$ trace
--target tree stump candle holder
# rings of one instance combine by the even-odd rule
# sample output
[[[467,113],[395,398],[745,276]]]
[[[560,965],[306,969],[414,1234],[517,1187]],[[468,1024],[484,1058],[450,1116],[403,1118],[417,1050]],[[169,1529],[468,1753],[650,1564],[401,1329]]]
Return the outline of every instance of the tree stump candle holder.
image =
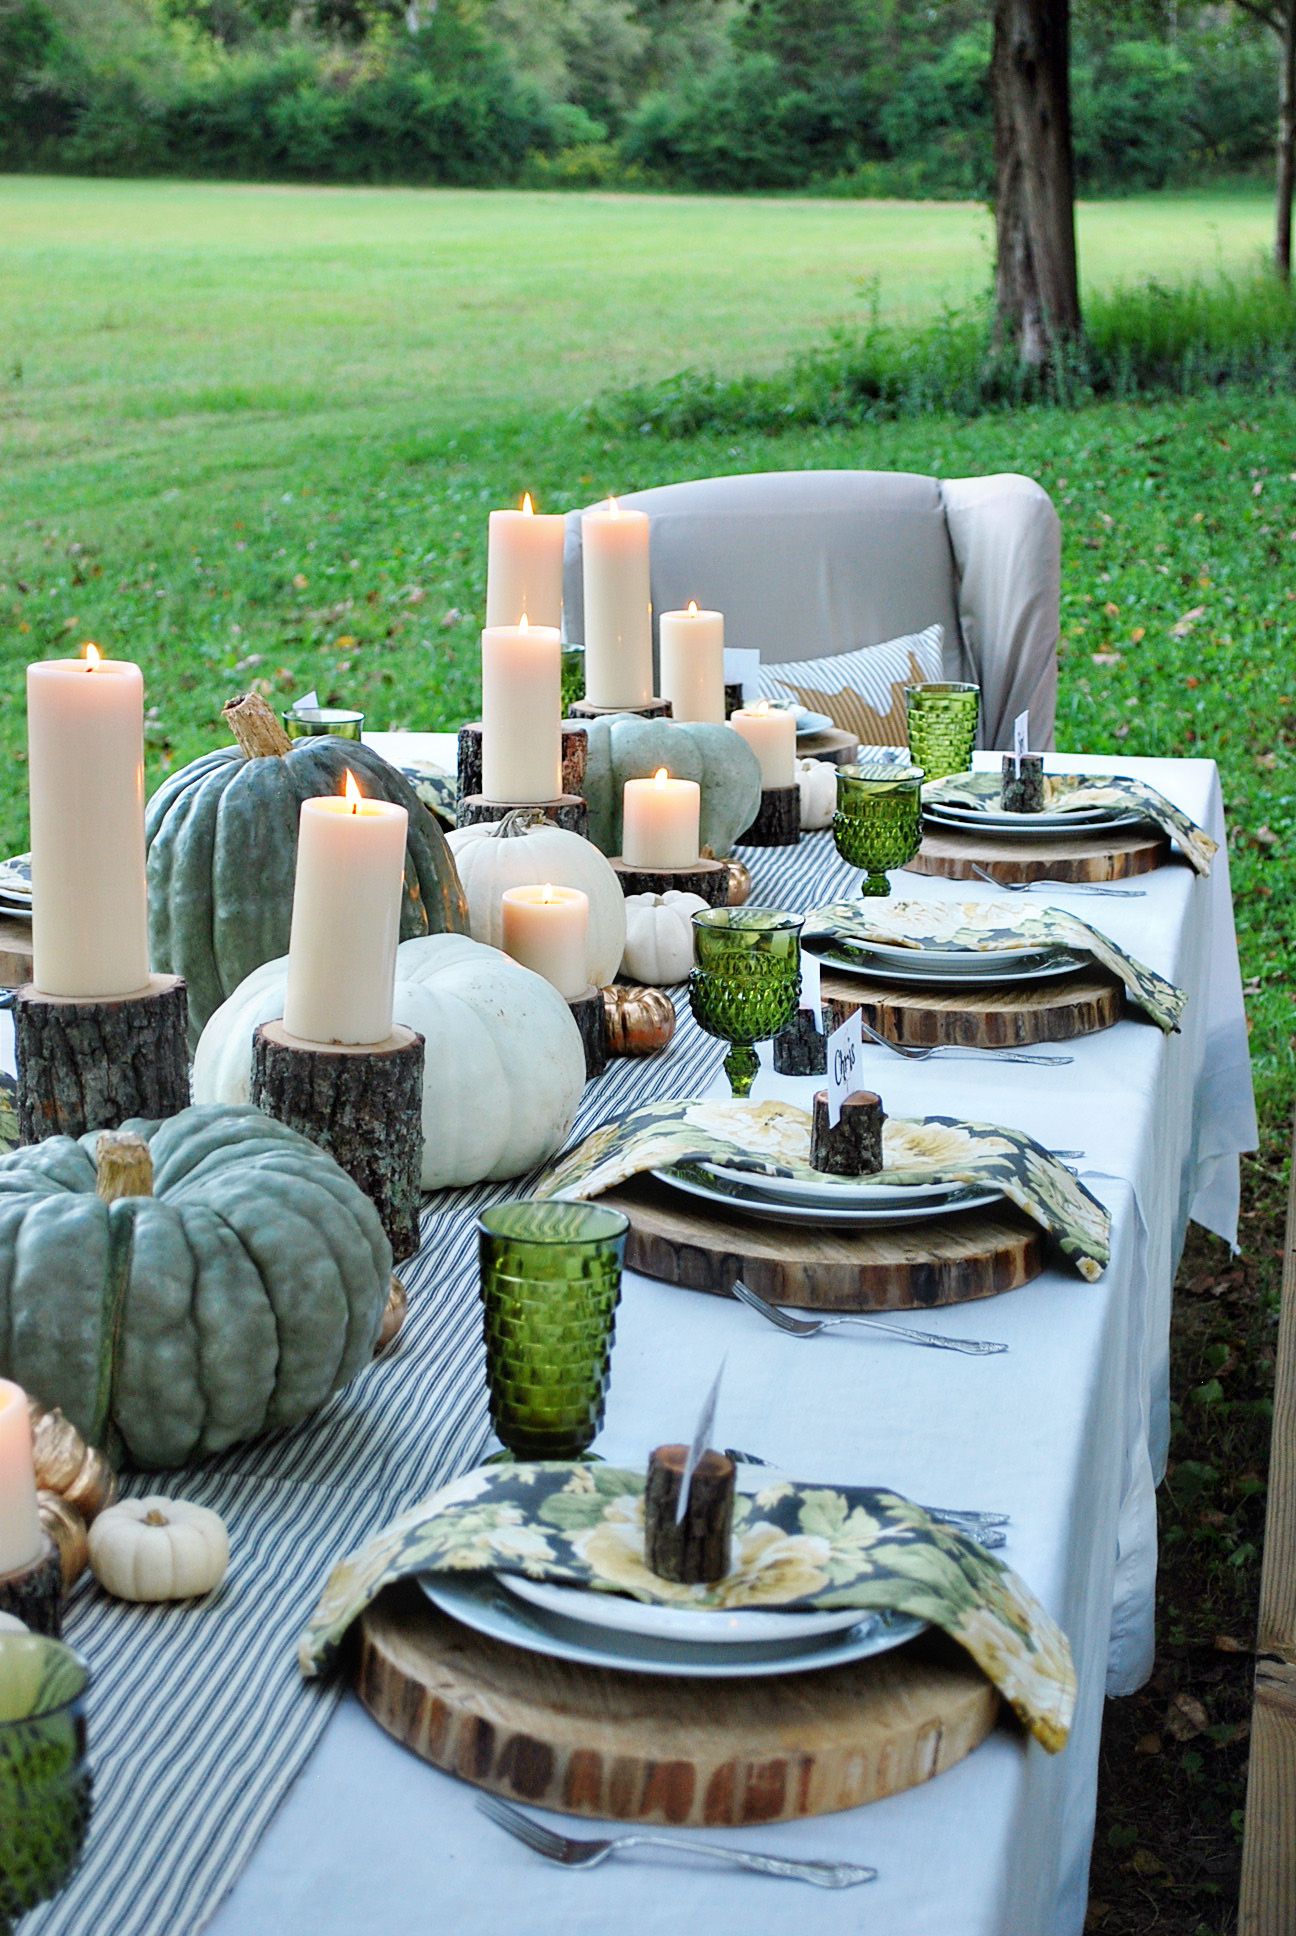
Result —
[[[680,1584],[711,1583],[724,1577],[729,1569],[736,1473],[734,1461],[721,1451],[706,1449],[694,1470],[683,1520],[677,1523],[677,1512],[687,1454],[684,1444],[658,1446],[650,1455],[644,1498],[645,1558],[649,1568],[660,1577]]]
[[[385,1043],[356,1046],[310,1044],[289,1034],[278,1020],[261,1025],[254,1038],[251,1100],[264,1111],[326,1149],[376,1206],[397,1263],[418,1251],[422,1138],[423,1036],[398,1025]]]
[[[19,1143],[32,1144],[58,1134],[79,1137],[92,1129],[114,1129],[129,1118],[165,1119],[190,1106],[187,997],[184,981],[175,975],[154,975],[141,993],[122,997],[83,999],[48,995],[30,984],[17,989],[13,1003],[18,1070],[17,1103]]]
[[[671,701],[655,697],[639,706],[604,706],[592,704],[588,699],[573,702],[568,709],[568,718],[575,720],[590,720],[609,715],[625,714],[648,719],[673,717]]]
[[[482,728],[480,722],[466,724],[460,728],[458,737],[457,790],[459,799],[483,797]],[[585,727],[562,725],[561,734],[561,798],[581,798],[588,758],[588,735]]]
[[[743,707],[745,703],[743,682],[726,682],[724,689],[724,700],[725,720],[729,720],[733,712]]]
[[[801,1077],[825,1076],[827,1070],[827,1039],[823,1029],[822,1010],[818,1015],[809,1009],[800,1008],[789,1025],[773,1038],[774,1068],[780,1074]]]
[[[611,858],[610,863],[627,897],[646,893],[660,896],[672,891],[694,894],[713,907],[728,905],[731,879],[725,862],[703,857],[686,866],[649,868],[635,867],[618,856]]]
[[[581,996],[569,1002],[569,1007],[580,1033],[585,1056],[586,1079],[591,1081],[603,1073],[608,1061],[608,1043],[604,993],[601,988],[589,987]]]
[[[800,817],[800,788],[795,784],[789,787],[763,789],[760,808],[755,820],[739,837],[739,844],[769,847],[797,846],[801,836]]]
[[[457,826],[461,828],[480,823],[501,821],[524,805],[531,811],[542,815],[558,827],[588,838],[588,805],[582,796],[564,795],[553,801],[541,803],[496,802],[477,795],[460,797],[457,806]]]
[[[63,1566],[59,1550],[49,1533],[43,1530],[41,1547],[37,1556],[26,1567],[0,1575],[0,1611],[20,1620],[32,1631],[58,1640],[61,1633],[61,1600],[63,1588]]]

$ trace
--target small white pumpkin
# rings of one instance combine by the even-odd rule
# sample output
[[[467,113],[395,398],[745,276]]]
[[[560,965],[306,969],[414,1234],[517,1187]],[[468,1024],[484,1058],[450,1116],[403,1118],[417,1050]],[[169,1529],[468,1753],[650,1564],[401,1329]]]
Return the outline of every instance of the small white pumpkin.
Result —
[[[137,1602],[156,1602],[197,1598],[215,1590],[225,1577],[229,1558],[229,1540],[223,1520],[213,1510],[188,1502],[157,1495],[126,1499],[98,1514],[89,1532],[90,1566],[99,1585],[117,1598]]]
[[[498,951],[459,935],[431,935],[404,942],[397,950],[394,1020],[425,1036],[422,1185],[425,1190],[518,1176],[555,1153],[568,1133],[585,1087],[585,1063],[580,1034],[567,1004],[549,983]],[[200,1039],[192,1071],[195,1101],[233,1103],[250,1101],[253,1036],[262,1023],[283,1017],[287,959],[282,958],[256,969],[209,1019]]]
[[[447,835],[468,903],[472,939],[497,948],[503,946],[501,900],[504,890],[521,886],[549,884],[577,889],[587,894],[590,904],[587,964],[589,984],[598,988],[612,983],[620,967],[625,939],[624,895],[617,876],[606,857],[591,842],[544,819],[537,809],[520,809],[498,822],[469,825]]]
[[[664,895],[646,893],[625,897],[626,941],[622,968],[629,979],[650,986],[669,986],[687,980],[693,961],[692,915],[709,905],[698,895],[669,889]]]
[[[803,831],[820,830],[830,826],[836,807],[836,789],[837,769],[831,762],[810,758],[797,760],[796,775],[800,791],[800,826]]]
[[[16,1616],[5,1612],[0,1612],[0,1634],[11,1632],[18,1633],[25,1633],[29,1631],[25,1623]]]

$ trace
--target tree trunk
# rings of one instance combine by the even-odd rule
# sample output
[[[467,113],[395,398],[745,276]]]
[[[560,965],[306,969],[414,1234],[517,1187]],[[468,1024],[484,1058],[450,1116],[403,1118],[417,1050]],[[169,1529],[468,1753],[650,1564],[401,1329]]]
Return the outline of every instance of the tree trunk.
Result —
[[[1293,202],[1293,189],[1296,184],[1296,0],[1288,0],[1283,12],[1280,34],[1280,67],[1276,181],[1275,268],[1282,282],[1290,282]]]
[[[1078,334],[1081,323],[1074,224],[1074,188],[1069,87],[1069,0],[995,0],[991,81],[994,101],[996,178],[996,311],[1000,339],[1014,344],[1022,361],[1035,369],[1049,365],[1058,342]]]

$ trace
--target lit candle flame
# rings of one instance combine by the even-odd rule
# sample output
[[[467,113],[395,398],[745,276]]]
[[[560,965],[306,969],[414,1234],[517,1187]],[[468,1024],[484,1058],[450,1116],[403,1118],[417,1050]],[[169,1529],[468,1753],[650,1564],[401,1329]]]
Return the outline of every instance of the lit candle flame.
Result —
[[[527,615],[524,610],[520,617],[519,624],[519,630],[524,634],[528,631],[529,627]]]
[[[749,710],[754,713],[762,715],[769,713],[771,709],[769,701],[765,698],[761,698],[753,704]]]
[[[664,767],[660,767],[656,772],[654,776],[655,782],[658,787],[664,787],[669,778],[668,769]]]
[[[542,889],[541,900],[543,904],[553,904],[556,898],[553,886],[547,883]]]
[[[349,768],[345,770],[344,797],[352,813],[358,815],[363,797],[354,776]]]
[[[101,664],[103,656],[99,648],[94,643],[88,642],[84,648],[83,655],[87,671],[93,671]]]
[[[688,616],[696,616],[698,613],[698,606],[696,600],[690,599],[687,609]]]
[[[612,517],[619,517],[620,513],[618,503],[615,497],[610,494],[607,502],[608,514]]]
[[[523,514],[529,516],[534,515],[534,509],[532,499],[530,493],[526,491],[523,498],[521,508]]]

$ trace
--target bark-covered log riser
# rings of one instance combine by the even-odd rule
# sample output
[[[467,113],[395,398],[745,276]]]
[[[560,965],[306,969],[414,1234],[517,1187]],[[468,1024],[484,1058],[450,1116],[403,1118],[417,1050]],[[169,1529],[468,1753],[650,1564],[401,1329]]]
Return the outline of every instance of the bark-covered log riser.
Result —
[[[588,805],[583,797],[565,796],[555,802],[535,803],[534,811],[542,813],[552,824],[586,838],[588,834]],[[503,803],[490,801],[479,795],[460,797],[456,810],[456,821],[459,828],[478,824],[499,822],[518,809],[519,803]]]
[[[52,1540],[47,1538],[40,1559],[23,1572],[0,1576],[0,1611],[20,1619],[33,1632],[57,1639],[61,1634],[62,1569],[59,1553]]]
[[[579,797],[582,793],[588,758],[588,734],[584,727],[564,725],[561,730],[561,791],[562,795]],[[460,728],[458,739],[458,766],[457,779],[458,793],[461,798],[482,795],[482,726],[478,723],[469,723]]]
[[[821,1091],[814,1097],[810,1161],[813,1167],[825,1174],[845,1176],[875,1174],[883,1168],[883,1130],[885,1115],[880,1099],[873,1092],[857,1091],[844,1100],[838,1122],[829,1127],[827,1092]]]
[[[694,1471],[683,1522],[675,1523],[687,1449],[681,1445],[659,1447],[651,1454],[645,1489],[645,1558],[650,1569],[662,1578],[679,1583],[715,1582],[729,1570],[736,1469],[732,1460],[718,1451],[706,1450]]]
[[[585,1056],[586,1080],[593,1080],[603,1073],[608,1061],[608,1042],[603,991],[598,989],[568,1004],[579,1031]]]
[[[738,844],[771,847],[795,846],[800,841],[800,786],[764,789],[760,809],[754,822],[739,836]]]
[[[78,1137],[96,1128],[114,1129],[130,1118],[164,1119],[181,1112],[190,1102],[186,991],[182,981],[138,999],[97,1002],[52,1002],[19,990],[14,1006],[18,1074],[17,1093],[19,1141],[27,1145],[57,1134]]]
[[[632,866],[619,857],[613,857],[612,865],[625,895],[653,894],[661,897],[670,892],[695,894],[713,908],[728,905],[730,878],[728,867],[719,862],[706,867],[656,870]]]

